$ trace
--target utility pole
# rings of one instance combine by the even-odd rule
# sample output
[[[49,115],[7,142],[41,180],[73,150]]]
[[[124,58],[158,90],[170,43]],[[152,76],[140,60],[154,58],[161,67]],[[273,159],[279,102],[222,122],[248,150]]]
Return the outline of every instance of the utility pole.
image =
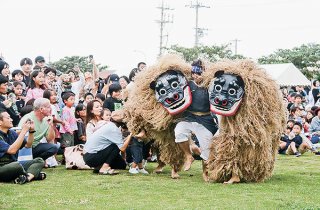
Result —
[[[202,4],[197,0],[196,0],[196,4],[193,4],[191,1],[190,5],[186,5],[186,7],[195,8],[196,12],[196,16],[195,31],[195,46],[196,48],[199,44],[199,37],[205,36],[204,35],[204,31],[209,30],[204,28],[199,28],[198,24],[199,8],[211,8],[208,6],[206,6]]]
[[[50,64],[51,62],[51,54],[49,50],[49,53],[48,58]]]
[[[168,10],[172,10],[174,9],[167,7],[169,6],[164,6],[164,1],[162,0],[161,6],[157,7],[157,9],[160,9],[161,13],[161,15],[160,20],[155,21],[160,24],[160,41],[159,52],[159,56],[163,55],[162,54],[163,44],[163,38],[166,36],[168,40],[168,35],[163,36],[163,32],[165,25],[165,24],[169,23],[173,23],[173,18],[171,15],[171,21],[169,15],[167,15],[165,11]]]
[[[236,40],[230,40],[235,43],[235,55],[237,55],[238,42],[242,41],[238,39],[234,39]]]

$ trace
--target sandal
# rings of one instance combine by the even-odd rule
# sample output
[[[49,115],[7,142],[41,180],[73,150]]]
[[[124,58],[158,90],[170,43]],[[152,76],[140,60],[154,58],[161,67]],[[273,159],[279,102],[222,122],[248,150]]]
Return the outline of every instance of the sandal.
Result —
[[[100,172],[97,174],[102,175],[115,175],[119,174],[119,172],[114,170],[114,169],[109,168],[108,170],[107,168],[107,170],[103,172]]]
[[[40,172],[38,176],[39,177],[34,177],[33,180],[42,180],[46,179],[47,176],[45,172]]]
[[[28,182],[27,176],[25,175],[19,175],[14,181],[15,184],[26,184],[24,183]]]

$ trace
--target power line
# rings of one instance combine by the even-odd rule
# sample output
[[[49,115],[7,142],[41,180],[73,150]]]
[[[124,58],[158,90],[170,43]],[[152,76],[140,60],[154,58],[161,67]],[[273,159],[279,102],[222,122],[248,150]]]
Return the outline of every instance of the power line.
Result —
[[[163,46],[163,38],[166,36],[168,41],[168,33],[167,35],[163,35],[163,31],[166,24],[169,23],[173,23],[173,16],[170,16],[167,14],[166,13],[167,10],[172,10],[174,9],[167,7],[169,6],[164,6],[164,1],[162,1],[161,6],[157,7],[157,9],[160,9],[161,13],[160,20],[155,21],[160,24],[160,41],[159,52],[159,56],[163,55],[162,54]]]
[[[196,14],[195,31],[195,46],[196,48],[199,44],[199,37],[203,37],[204,35],[204,31],[205,31],[209,30],[205,28],[199,28],[198,25],[199,8],[211,8],[208,6],[204,5],[197,0],[196,0],[196,4],[193,4],[191,1],[190,5],[186,5],[186,7],[194,8],[196,10]]]

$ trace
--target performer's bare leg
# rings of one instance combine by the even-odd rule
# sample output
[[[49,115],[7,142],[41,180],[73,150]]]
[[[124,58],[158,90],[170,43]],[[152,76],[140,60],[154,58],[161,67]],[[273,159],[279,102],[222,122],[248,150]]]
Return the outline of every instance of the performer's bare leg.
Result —
[[[189,141],[184,141],[186,142],[182,142],[178,143],[179,147],[181,148],[184,153],[186,157],[185,166],[184,170],[187,171],[191,168],[192,162],[193,164],[194,159],[191,153],[189,145]]]
[[[240,179],[238,175],[232,174],[232,176],[230,180],[225,182],[224,183],[224,184],[228,184],[239,183],[240,181]]]
[[[202,164],[203,174],[202,175],[205,182],[208,182],[209,181],[208,170],[207,166],[207,162],[208,161],[202,160]]]
[[[171,178],[174,179],[178,179],[180,177],[177,171],[179,171],[175,168],[177,167],[172,167],[171,174]]]
[[[158,160],[158,166],[155,168],[154,173],[162,173],[163,169],[166,164],[159,159]]]

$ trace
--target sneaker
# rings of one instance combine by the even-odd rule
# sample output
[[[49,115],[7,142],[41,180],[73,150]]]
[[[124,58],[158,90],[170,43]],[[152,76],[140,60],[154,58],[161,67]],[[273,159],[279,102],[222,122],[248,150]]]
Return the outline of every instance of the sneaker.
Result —
[[[149,174],[148,170],[147,172],[143,167],[142,169],[138,169],[138,172],[144,174]]]
[[[313,153],[316,155],[320,155],[320,151],[317,151]]]
[[[300,157],[301,155],[301,153],[299,152],[295,152],[297,153],[294,153],[296,157]]]
[[[15,184],[25,184],[28,180],[26,175],[19,175],[14,181]]]
[[[142,162],[143,168],[145,168],[147,164],[147,160],[143,159]]]
[[[130,166],[129,173],[134,174],[138,174],[139,172],[137,168],[131,168]]]

